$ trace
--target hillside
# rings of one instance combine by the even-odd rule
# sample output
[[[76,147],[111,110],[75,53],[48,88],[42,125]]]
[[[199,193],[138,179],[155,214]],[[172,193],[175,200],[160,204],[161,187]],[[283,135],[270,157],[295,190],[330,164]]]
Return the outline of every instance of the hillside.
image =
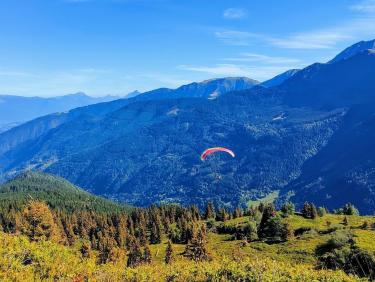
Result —
[[[147,208],[128,209],[82,191],[60,178],[45,174],[27,173],[0,187],[0,279],[6,281],[39,281],[52,279],[56,281],[181,281],[241,281],[245,279],[265,281],[306,281],[313,277],[317,281],[367,281],[375,278],[375,248],[372,243],[375,232],[375,216],[361,216],[353,205],[347,204],[333,213],[307,202],[301,210],[296,211],[293,204],[287,203],[277,211],[273,204],[260,204],[243,209],[237,208],[232,211],[222,208],[218,209],[209,201],[203,212],[195,206],[183,207],[176,205],[151,206]]]
[[[115,212],[129,210],[129,207],[123,206],[93,195],[78,188],[62,178],[47,174],[31,172],[27,172],[4,184],[0,185],[0,209],[11,206],[22,208],[30,199],[46,202],[52,209],[70,212],[74,210],[76,211]]]

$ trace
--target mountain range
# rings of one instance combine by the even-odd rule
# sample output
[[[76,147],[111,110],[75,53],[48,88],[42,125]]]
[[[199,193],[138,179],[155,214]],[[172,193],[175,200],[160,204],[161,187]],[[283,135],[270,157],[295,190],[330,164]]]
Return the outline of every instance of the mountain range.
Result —
[[[0,171],[3,181],[25,170],[41,170],[61,176],[93,193],[139,206],[145,206],[155,203],[203,204],[209,200],[226,207],[245,206],[252,200],[259,199],[277,193],[280,200],[293,200],[298,206],[308,199],[330,208],[336,208],[347,202],[353,202],[363,213],[372,213],[375,209],[375,156],[371,153],[374,142],[375,82],[372,78],[375,68],[375,51],[367,46],[373,46],[374,41],[354,44],[325,65],[317,63],[300,70],[291,70],[265,85],[246,78],[224,78],[189,84],[176,89],[163,88],[143,93],[131,98],[112,101],[74,109],[68,112],[44,116],[26,123],[0,134]],[[198,156],[205,148],[214,146],[230,147],[237,154],[235,159],[219,153],[203,163]]]
[[[40,97],[27,97],[7,95],[0,95],[0,132],[3,132],[22,123],[41,116],[57,112],[64,112],[74,108],[88,105],[102,102],[106,102],[120,98],[116,96],[92,97],[80,92],[78,93],[55,97],[48,98]]]

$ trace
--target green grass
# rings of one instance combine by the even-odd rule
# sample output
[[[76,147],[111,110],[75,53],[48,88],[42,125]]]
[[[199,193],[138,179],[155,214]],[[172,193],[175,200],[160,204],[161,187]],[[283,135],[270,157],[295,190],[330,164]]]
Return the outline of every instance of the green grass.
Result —
[[[247,202],[247,205],[250,206],[256,206],[260,204],[261,203],[267,204],[268,203],[272,203],[278,198],[279,194],[279,190],[275,190],[277,191],[274,191],[265,196],[265,197],[257,199],[258,200],[251,200]]]

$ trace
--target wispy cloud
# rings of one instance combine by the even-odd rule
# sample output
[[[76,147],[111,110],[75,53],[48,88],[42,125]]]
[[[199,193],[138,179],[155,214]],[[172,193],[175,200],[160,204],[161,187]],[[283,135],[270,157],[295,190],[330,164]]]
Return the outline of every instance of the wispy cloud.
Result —
[[[5,70],[1,69],[0,70],[0,77],[31,77],[35,76],[34,74],[22,71]]]
[[[286,49],[331,49],[336,48],[339,43],[346,42],[352,42],[366,38],[370,38],[371,39],[375,37],[375,16],[371,14],[355,18],[346,22],[333,26],[321,29],[308,31],[281,36],[275,36],[244,31],[236,30],[227,30],[215,32],[215,37],[227,44],[245,46],[257,43],[258,44],[264,44]],[[358,6],[357,9],[365,10],[365,6]],[[367,11],[370,11],[372,6],[368,3]],[[373,2],[375,7],[375,0]]]
[[[275,56],[269,56],[260,54],[250,53],[241,53],[239,57],[231,58],[224,58],[223,60],[227,61],[240,62],[254,62],[266,64],[291,64],[298,63],[302,62],[298,59],[294,58],[281,57]]]
[[[350,6],[349,8],[354,11],[362,12],[367,13],[375,13],[375,0],[365,0],[367,1],[363,1],[355,5]]]
[[[180,69],[185,70],[199,72],[201,72],[213,75],[224,76],[247,76],[251,75],[251,74],[245,66],[243,66],[232,64],[217,64],[219,65],[211,66],[197,66],[183,65],[179,66]]]
[[[225,30],[223,31],[216,31],[215,33],[215,37],[227,44],[232,45],[245,46],[250,44],[250,39],[258,38],[260,36],[257,34],[253,33],[244,31],[234,30]]]
[[[236,8],[229,8],[225,10],[224,10],[223,14],[223,18],[228,19],[241,19],[245,17],[246,17],[247,13],[248,12],[244,9]]]
[[[292,35],[282,38],[267,38],[267,41],[273,45],[278,47],[290,49],[326,49],[333,48],[338,42],[346,40],[352,39],[352,35],[344,32],[341,30],[335,30],[334,29],[330,30],[314,31]]]
[[[291,68],[288,66],[250,66],[234,64],[217,64],[212,66],[201,66],[183,65],[179,66],[179,69],[183,70],[203,73],[208,75],[208,77],[217,76],[215,77],[238,76],[244,76],[263,81],[283,72]]]
[[[157,73],[159,74],[150,73],[149,74],[145,74],[139,75],[136,77],[143,79],[156,81],[164,87],[177,87],[190,82],[190,81],[175,75],[169,74],[165,74]]]

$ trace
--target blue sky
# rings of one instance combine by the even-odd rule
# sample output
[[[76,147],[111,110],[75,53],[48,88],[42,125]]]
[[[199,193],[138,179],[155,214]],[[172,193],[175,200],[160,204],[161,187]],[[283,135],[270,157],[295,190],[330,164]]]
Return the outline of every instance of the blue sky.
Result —
[[[188,0],[1,0],[0,5],[0,94],[52,96],[82,91],[95,97],[108,94],[123,95],[136,89],[144,91],[160,87],[176,87],[182,84],[216,77],[233,76],[246,76],[262,81],[291,68],[300,68],[317,61],[324,62],[349,45],[361,40],[375,39],[375,0],[353,1],[345,0],[315,1],[283,0],[254,1]]]

